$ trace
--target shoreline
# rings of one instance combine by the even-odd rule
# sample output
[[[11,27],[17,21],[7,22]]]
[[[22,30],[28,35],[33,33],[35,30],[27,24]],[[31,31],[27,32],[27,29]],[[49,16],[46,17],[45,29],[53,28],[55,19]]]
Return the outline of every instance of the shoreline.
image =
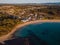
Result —
[[[4,41],[11,39],[11,38],[13,35],[13,33],[17,31],[17,29],[21,28],[22,27],[30,24],[39,23],[51,22],[60,22],[60,20],[36,20],[34,21],[27,22],[20,24],[16,25],[12,30],[11,32],[6,35],[0,37],[0,43],[3,43],[4,45]]]

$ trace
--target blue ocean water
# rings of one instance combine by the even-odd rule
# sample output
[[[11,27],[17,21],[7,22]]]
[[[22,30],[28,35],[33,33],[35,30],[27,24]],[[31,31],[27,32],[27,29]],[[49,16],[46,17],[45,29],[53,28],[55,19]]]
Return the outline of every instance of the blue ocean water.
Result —
[[[58,22],[44,22],[46,23],[42,23],[30,24],[19,29],[17,29],[19,30],[15,32],[15,36],[20,37],[28,37],[32,35],[33,33],[33,37],[35,34],[36,37],[42,40],[48,44],[49,45],[60,45],[60,23]],[[34,39],[32,39],[32,42],[34,40],[35,44],[40,45],[39,43],[41,42],[37,43],[39,42]]]

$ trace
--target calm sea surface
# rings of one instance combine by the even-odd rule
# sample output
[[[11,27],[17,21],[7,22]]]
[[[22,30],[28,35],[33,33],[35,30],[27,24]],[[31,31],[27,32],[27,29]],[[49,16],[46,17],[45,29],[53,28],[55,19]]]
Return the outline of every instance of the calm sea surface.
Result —
[[[20,37],[27,37],[32,35],[33,33],[33,37],[35,34],[36,37],[42,40],[47,43],[49,44],[47,45],[60,45],[60,23],[58,22],[51,22],[53,23],[49,22],[44,22],[46,23],[41,23],[31,24],[23,27],[19,29],[17,29],[19,30],[15,32],[15,36]],[[39,43],[38,42],[39,41],[34,40],[33,38],[32,40],[36,41],[36,43],[38,43],[37,45],[39,45]]]

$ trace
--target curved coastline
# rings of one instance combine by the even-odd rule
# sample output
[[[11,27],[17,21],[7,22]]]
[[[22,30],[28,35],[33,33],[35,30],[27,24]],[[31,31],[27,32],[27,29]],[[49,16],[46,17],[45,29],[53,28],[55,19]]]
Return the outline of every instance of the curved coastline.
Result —
[[[11,32],[6,35],[0,37],[0,43],[4,43],[4,41],[9,40],[12,36],[15,31],[17,31],[17,29],[30,24],[39,23],[50,22],[60,22],[60,20],[37,20],[33,21],[27,22],[23,24],[19,24],[14,27]]]

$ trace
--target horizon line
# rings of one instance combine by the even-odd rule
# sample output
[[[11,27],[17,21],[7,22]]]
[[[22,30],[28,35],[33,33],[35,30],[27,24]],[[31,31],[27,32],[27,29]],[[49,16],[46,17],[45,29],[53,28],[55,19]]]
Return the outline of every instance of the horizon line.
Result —
[[[40,4],[51,3],[60,3],[60,2],[44,2],[42,3],[0,3],[1,4]]]

